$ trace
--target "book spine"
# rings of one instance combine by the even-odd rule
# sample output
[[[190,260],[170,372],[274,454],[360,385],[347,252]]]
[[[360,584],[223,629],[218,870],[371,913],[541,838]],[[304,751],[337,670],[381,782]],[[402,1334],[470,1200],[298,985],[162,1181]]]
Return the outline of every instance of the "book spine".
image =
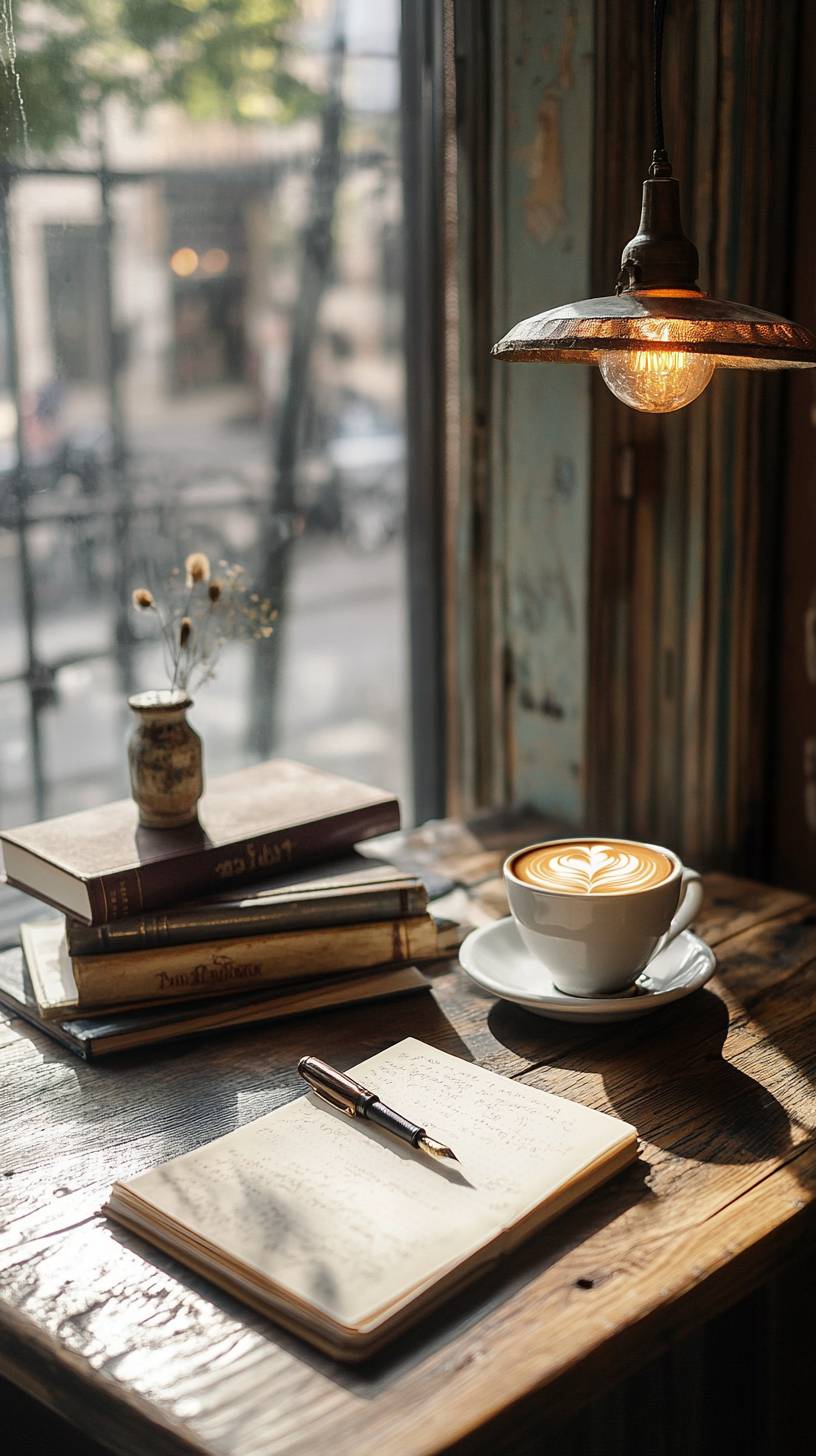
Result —
[[[189,1002],[172,1007],[160,1015],[125,1009],[113,1017],[78,1020],[65,1024],[72,1037],[64,1043],[87,1059],[135,1047],[268,1020],[274,1021],[335,1006],[369,1003],[400,996],[426,994],[432,986],[414,967],[398,969],[387,968],[383,975],[374,970],[362,976],[340,977],[334,985],[320,985],[314,995],[309,986],[284,994],[235,997],[225,1004],[222,998],[211,1002],[199,1002],[194,1008]],[[44,1031],[54,1035],[54,1023],[41,1026]]]
[[[296,868],[300,864],[337,855],[362,840],[399,829],[399,805],[394,799],[277,832],[255,836],[227,846],[210,847],[149,862],[115,873],[86,880],[90,903],[90,924],[97,925],[129,917],[185,899],[189,899]]]
[[[245,936],[273,934],[283,931],[405,918],[421,914],[425,910],[427,897],[423,887],[417,884],[349,891],[345,893],[303,895],[297,898],[252,902],[194,906],[185,909],[149,912],[141,916],[91,927],[69,917],[66,926],[68,950],[73,957],[121,953]]]
[[[433,958],[438,952],[436,924],[426,915],[406,920],[277,934],[269,937],[246,938],[176,947],[170,952],[162,950],[71,959],[79,1012],[98,1006],[114,1006],[253,990],[290,981],[304,982],[322,975]]]

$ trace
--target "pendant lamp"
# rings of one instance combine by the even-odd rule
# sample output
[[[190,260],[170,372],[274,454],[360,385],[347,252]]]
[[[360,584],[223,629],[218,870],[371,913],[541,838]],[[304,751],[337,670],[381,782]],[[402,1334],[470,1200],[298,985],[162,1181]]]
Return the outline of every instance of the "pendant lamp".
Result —
[[[624,248],[614,294],[560,306],[519,322],[492,350],[497,359],[524,362],[597,364],[609,389],[630,408],[653,413],[673,412],[693,402],[707,387],[716,368],[772,369],[816,366],[816,335],[804,327],[749,306],[717,299],[703,293],[697,285],[698,255],[695,246],[682,232],[679,191],[664,144],[661,81],[664,0],[653,0],[653,44],[654,149],[648,177],[643,184],[642,211],[638,232]]]

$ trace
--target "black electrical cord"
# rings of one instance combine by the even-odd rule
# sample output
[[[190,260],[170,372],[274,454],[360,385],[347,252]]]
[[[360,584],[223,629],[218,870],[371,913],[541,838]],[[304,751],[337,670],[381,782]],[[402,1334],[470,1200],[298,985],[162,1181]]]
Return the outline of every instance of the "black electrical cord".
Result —
[[[654,0],[653,7],[653,100],[654,146],[652,161],[648,174],[653,177],[671,177],[671,164],[665,148],[663,121],[662,94],[662,59],[665,0]]]

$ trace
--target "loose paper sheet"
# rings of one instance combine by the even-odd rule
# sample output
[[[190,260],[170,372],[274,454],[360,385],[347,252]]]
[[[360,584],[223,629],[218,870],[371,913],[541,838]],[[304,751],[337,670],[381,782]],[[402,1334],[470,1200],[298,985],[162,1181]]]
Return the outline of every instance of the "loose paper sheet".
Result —
[[[188,1230],[254,1270],[297,1302],[307,1303],[340,1324],[358,1328],[375,1313],[469,1254],[570,1182],[601,1157],[632,1142],[635,1130],[617,1119],[489,1072],[410,1037],[349,1071],[387,1103],[454,1148],[459,1165],[438,1165],[386,1134],[331,1109],[310,1094],[214,1142],[130,1181],[124,1186]]]

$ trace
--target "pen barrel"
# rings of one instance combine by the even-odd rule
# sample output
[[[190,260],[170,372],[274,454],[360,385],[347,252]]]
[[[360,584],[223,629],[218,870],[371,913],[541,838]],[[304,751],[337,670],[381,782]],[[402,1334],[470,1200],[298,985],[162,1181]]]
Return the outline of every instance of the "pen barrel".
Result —
[[[425,1130],[420,1126],[410,1121],[378,1100],[367,1102],[362,1115],[369,1121],[416,1147],[419,1139],[423,1135]]]
[[[376,1100],[376,1095],[343,1073],[314,1057],[302,1057],[298,1065],[298,1070],[313,1089],[350,1112],[354,1112],[359,1116],[363,1116],[365,1106],[371,1101]]]

